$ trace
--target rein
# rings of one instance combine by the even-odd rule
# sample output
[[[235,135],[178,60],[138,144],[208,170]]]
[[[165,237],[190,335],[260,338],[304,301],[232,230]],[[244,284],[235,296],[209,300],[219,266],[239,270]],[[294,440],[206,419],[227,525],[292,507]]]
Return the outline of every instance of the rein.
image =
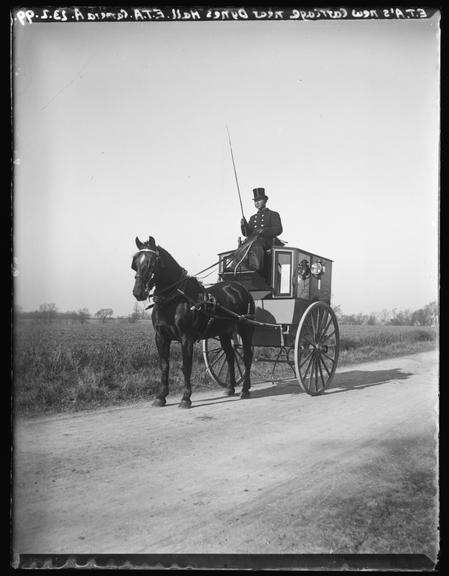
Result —
[[[247,256],[250,250],[257,238],[256,238],[249,242],[248,246],[245,251],[243,256],[242,257],[236,265],[234,269],[234,276],[236,276],[237,272],[239,267]]]

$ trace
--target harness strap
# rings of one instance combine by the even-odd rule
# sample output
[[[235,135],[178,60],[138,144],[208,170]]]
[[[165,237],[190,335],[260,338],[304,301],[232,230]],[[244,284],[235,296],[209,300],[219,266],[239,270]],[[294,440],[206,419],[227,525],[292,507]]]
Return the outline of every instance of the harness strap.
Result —
[[[158,294],[152,293],[154,294],[148,296],[148,298],[153,297],[153,303],[144,309],[147,310],[153,308],[156,303],[164,303],[169,301],[175,298],[177,294],[175,289],[173,293],[166,296],[161,295],[173,288],[177,288],[181,284],[188,278],[186,269],[182,269],[180,277],[178,280],[162,290]]]

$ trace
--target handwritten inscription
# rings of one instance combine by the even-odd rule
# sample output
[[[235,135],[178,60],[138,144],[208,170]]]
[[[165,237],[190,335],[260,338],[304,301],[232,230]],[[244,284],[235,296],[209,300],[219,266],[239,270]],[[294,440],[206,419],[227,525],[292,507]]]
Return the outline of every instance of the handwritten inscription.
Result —
[[[260,20],[339,20],[378,19],[418,19],[431,17],[437,9],[419,8],[391,8],[361,9],[340,7],[324,9],[318,8],[259,9],[237,8],[227,9],[205,8],[190,9],[174,8],[135,8],[103,10],[84,7],[71,7],[54,9],[45,8],[23,9],[15,11],[14,20],[22,25],[43,22],[93,22],[103,21],[107,22],[130,21],[136,22],[161,21],[184,21],[213,20],[217,21]]]

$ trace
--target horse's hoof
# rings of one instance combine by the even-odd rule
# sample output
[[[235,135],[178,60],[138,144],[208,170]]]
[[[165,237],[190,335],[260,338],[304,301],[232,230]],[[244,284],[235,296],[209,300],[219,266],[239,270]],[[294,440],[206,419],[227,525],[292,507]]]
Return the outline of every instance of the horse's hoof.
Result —
[[[233,388],[226,388],[225,393],[227,396],[231,396],[235,395],[235,389]]]
[[[167,400],[159,398],[155,398],[152,404],[154,406],[161,407],[165,406]]]
[[[191,408],[192,402],[189,400],[182,400],[179,405],[179,408]]]
[[[250,392],[248,391],[243,391],[240,396],[240,399],[249,399],[250,397]]]

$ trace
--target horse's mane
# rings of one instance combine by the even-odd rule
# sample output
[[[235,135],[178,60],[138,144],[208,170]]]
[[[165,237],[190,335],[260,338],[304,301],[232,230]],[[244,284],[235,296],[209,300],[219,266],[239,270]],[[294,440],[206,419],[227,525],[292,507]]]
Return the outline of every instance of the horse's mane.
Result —
[[[185,270],[175,259],[168,251],[160,246],[157,246],[160,255],[162,255],[164,259],[164,266],[170,265],[178,267],[181,270]],[[206,290],[202,282],[198,280],[195,276],[187,275],[187,277],[192,283],[196,284],[197,288],[202,291]]]
[[[168,266],[172,265],[181,269],[183,269],[182,268],[172,255],[165,249],[162,247],[158,245],[157,247],[160,257],[163,257],[164,261],[164,266]]]

